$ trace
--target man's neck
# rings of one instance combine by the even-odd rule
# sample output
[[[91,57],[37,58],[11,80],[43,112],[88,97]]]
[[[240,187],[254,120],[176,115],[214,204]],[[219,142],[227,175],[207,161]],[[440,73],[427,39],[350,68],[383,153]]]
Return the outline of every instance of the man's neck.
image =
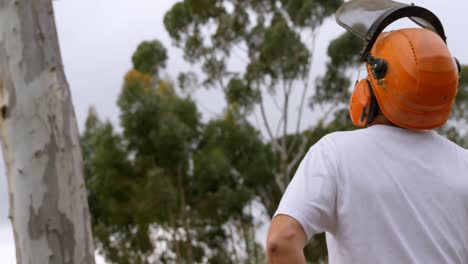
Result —
[[[376,125],[381,125],[394,126],[398,126],[393,123],[387,118],[382,114],[378,114],[374,119],[369,125],[369,126]]]

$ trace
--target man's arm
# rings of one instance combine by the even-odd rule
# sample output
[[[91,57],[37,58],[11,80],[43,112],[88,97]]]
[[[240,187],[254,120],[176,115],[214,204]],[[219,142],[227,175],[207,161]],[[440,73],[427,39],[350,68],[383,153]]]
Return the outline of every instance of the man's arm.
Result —
[[[269,264],[296,263],[301,264],[306,262],[303,252],[303,249],[307,243],[307,237],[300,223],[290,216],[280,214],[274,217],[269,230],[267,240],[267,250],[268,262]]]

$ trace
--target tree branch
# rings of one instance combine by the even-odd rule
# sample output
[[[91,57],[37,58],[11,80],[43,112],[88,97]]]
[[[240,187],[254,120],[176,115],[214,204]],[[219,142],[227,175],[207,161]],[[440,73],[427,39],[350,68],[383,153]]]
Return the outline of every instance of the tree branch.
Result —
[[[276,129],[275,136],[277,139],[280,135],[279,132],[280,134],[280,130],[282,127],[284,119],[282,114],[280,119],[280,121],[279,119]]]
[[[331,104],[328,110],[323,113],[325,113],[320,120],[320,122],[324,123],[323,122],[328,118],[335,108],[335,105]],[[325,106],[324,107],[325,109]]]
[[[240,263],[239,253],[238,252],[237,247],[237,243],[236,243],[234,235],[237,233],[233,228],[233,224],[228,224],[230,233],[230,238],[231,240],[233,253],[236,263]]]
[[[287,80],[289,81],[285,82],[284,89],[283,88],[284,92],[283,113],[283,121],[284,119],[283,133],[282,137],[286,139],[288,122],[289,106],[289,101],[291,92],[292,82],[291,80]]]
[[[261,125],[260,124],[261,122],[259,117],[258,116],[256,111],[253,111],[254,119],[255,119],[255,123],[257,128],[260,128]]]
[[[289,107],[289,99],[291,91],[292,81],[288,80],[283,82],[284,101],[283,106],[283,133],[281,139],[281,152],[280,158],[281,166],[280,166],[283,180],[285,187],[289,180],[289,174],[287,169],[289,166],[288,161],[288,157],[287,134],[288,121]]]
[[[307,92],[310,86],[311,73],[313,64],[316,45],[316,33],[312,32],[311,51],[310,63],[309,68],[309,73],[308,73],[306,78],[304,81],[304,85],[302,93],[301,100],[298,110],[298,117],[296,125],[296,133],[297,135],[300,131],[302,117],[304,110],[305,99],[307,94]]]
[[[264,101],[262,97],[260,100],[259,107],[260,105],[261,116],[265,127],[267,131],[269,137],[274,151],[279,151],[280,149],[276,138],[274,137],[267,118],[265,109],[264,105]],[[263,97],[258,81],[256,81],[256,88],[260,95]]]
[[[282,172],[275,172],[274,175],[275,181],[279,188],[281,192],[284,192],[286,189],[287,188],[287,184],[285,182]]]
[[[242,49],[239,45],[234,45],[232,50],[234,55],[244,63],[247,64],[249,63],[247,59],[244,57],[247,57],[247,51],[244,50],[246,49]],[[238,52],[236,52],[235,48],[239,49],[240,51],[244,52],[245,56],[240,55]]]
[[[278,111],[282,112],[280,111],[282,111],[278,101],[277,100],[275,96],[275,95],[272,94],[268,92],[269,95]]]
[[[291,173],[294,167],[302,158],[306,152],[307,151],[306,146],[307,148],[307,140],[306,136],[302,134],[303,135],[300,135],[301,140],[301,144],[298,151],[293,159],[289,164],[288,169],[288,173]],[[319,121],[318,124],[322,123],[328,118],[331,113],[333,113],[334,105],[332,104]]]
[[[303,83],[303,88],[301,96],[301,100],[298,109],[298,116],[296,124],[296,135],[299,135],[301,128],[302,118],[305,107],[304,108],[305,103],[305,99],[307,95],[307,93],[310,87],[310,83],[314,58],[315,51],[316,47],[316,38],[317,34],[316,30],[312,30],[311,49],[311,55],[310,60],[309,71],[306,78]],[[297,137],[294,137],[294,138],[291,143],[290,148],[288,151],[292,151],[292,149],[296,146],[297,142]]]
[[[301,144],[299,148],[291,162],[288,164],[287,173],[290,174],[292,173],[292,170],[298,163],[303,157],[306,151],[307,143],[307,139],[305,135],[301,135],[299,136],[301,139]]]

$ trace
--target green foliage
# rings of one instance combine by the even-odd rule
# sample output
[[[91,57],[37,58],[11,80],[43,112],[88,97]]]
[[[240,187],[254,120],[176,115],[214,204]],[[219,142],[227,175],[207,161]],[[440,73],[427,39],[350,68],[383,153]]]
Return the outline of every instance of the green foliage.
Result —
[[[468,134],[466,131],[466,127],[468,124],[467,120],[468,120],[468,65],[462,65],[461,69],[459,85],[455,101],[449,121],[442,127],[438,129],[439,133],[445,136],[452,141],[468,149]]]
[[[259,175],[268,181],[271,154],[256,129],[234,112],[227,112],[224,117],[202,124],[196,105],[190,97],[183,97],[176,93],[172,83],[156,79],[149,73],[133,69],[127,73],[118,102],[122,133],[116,133],[110,122],[102,122],[92,108],[89,113],[82,139],[86,178],[92,215],[92,225],[98,247],[109,262],[116,263],[148,263],[157,251],[156,242],[169,248],[155,256],[162,262],[190,263],[206,261],[210,263],[232,263],[242,259],[241,255],[236,256],[234,248],[225,246],[239,236],[252,260],[261,258],[260,247],[253,238],[254,225],[252,216],[243,209],[255,198],[255,190]],[[244,85],[241,80],[234,80],[232,86]],[[228,231],[224,226],[232,226]]]
[[[122,124],[124,131],[130,150],[138,151],[136,155],[152,155],[155,161],[159,164],[166,170],[174,172],[181,160],[187,160],[190,150],[191,145],[197,135],[197,128],[199,124],[199,117],[194,102],[189,99],[181,99],[176,96],[170,85],[163,83],[156,89],[149,87],[124,87],[118,103],[120,107]]]
[[[467,120],[468,117],[467,112],[468,114],[467,108],[468,110],[468,66],[464,65],[461,70],[460,77],[460,81],[454,108],[452,114],[452,118]]]
[[[259,100],[259,96],[258,91],[256,91],[250,86],[249,86],[247,82],[241,79],[237,78],[233,78],[228,82],[226,93],[225,91],[226,101],[231,105],[237,105],[241,109],[249,113],[252,109],[254,104]]]
[[[356,37],[352,33],[346,32],[331,42],[328,48],[328,56],[330,59],[326,66],[326,74],[316,80],[316,92],[310,103],[313,106],[321,102],[328,102],[335,103],[339,102],[344,103],[348,101],[351,94],[349,88],[351,84],[349,78],[346,74],[347,69],[356,67],[359,63],[359,52],[363,45],[361,40]]]
[[[178,2],[172,7],[171,12],[166,14],[164,18],[164,23],[171,37],[179,41],[182,35],[178,32],[186,33],[190,24],[193,20],[192,12],[190,6],[184,2]]]
[[[137,51],[133,54],[132,59],[134,69],[142,73],[147,74],[156,75],[156,77],[161,69],[165,68],[167,59],[167,52],[164,46],[157,40],[152,41],[144,41],[138,46]]]
[[[263,44],[260,48],[260,61],[264,66],[265,71],[272,79],[279,79],[290,80],[303,77],[307,74],[310,62],[310,53],[306,46],[301,40],[299,34],[292,30],[288,25],[286,20],[281,16],[277,15],[274,18],[271,26],[265,30]]]
[[[238,4],[232,14],[222,14],[219,18],[218,23],[219,23],[215,33],[212,35],[213,46],[215,46],[225,54],[229,54],[232,43],[239,43],[242,39],[243,36],[247,33],[249,21],[249,15],[246,9],[239,5]]]
[[[227,129],[228,123],[216,123],[217,133],[226,133],[234,138],[225,139],[220,136],[216,144],[195,157],[195,175],[203,175],[204,187],[212,196],[212,200],[222,198],[241,204],[253,197],[258,198],[271,216],[275,211],[285,186],[292,176],[295,168],[313,140],[297,126],[297,132],[289,135],[286,128],[280,135],[274,135],[268,120],[269,112],[263,108],[267,97],[281,95],[278,105],[282,114],[279,127],[289,127],[288,121],[291,109],[298,109],[302,112],[306,104],[290,100],[292,94],[299,87],[309,87],[311,58],[313,52],[311,39],[315,38],[316,30],[344,1],[306,0],[252,0],[248,1],[214,0],[197,1],[193,0],[180,0],[165,14],[164,23],[167,31],[176,44],[183,49],[185,59],[194,64],[199,64],[204,74],[203,87],[219,88],[225,93],[227,119],[232,118],[237,126]],[[353,64],[342,61],[351,57],[355,45],[346,46],[348,39],[341,39],[329,50],[330,61],[326,75],[316,82],[314,104],[335,103],[339,106],[349,94],[347,90],[350,83],[344,71]],[[262,109],[262,118],[269,133],[267,143],[251,149],[236,150],[233,146],[225,146],[219,143],[236,141],[237,136],[230,134],[231,130],[241,132],[244,123],[258,108]],[[222,182],[234,189],[232,184],[236,174],[244,176],[239,178],[244,184],[242,189],[236,189],[236,198],[231,198],[230,191],[216,187]],[[249,157],[250,163],[258,165],[248,167],[248,162],[241,166],[245,171],[241,171],[237,162],[249,156],[248,152],[256,154]],[[246,62],[234,71],[229,68],[231,59],[240,60]],[[243,153],[235,163],[229,151]],[[322,243],[316,259],[323,258],[326,253]],[[255,132],[251,131],[240,144],[244,145]],[[205,132],[215,133],[210,122],[206,128]],[[264,155],[265,159],[254,162],[256,155]],[[201,146],[205,147],[206,134],[202,134]],[[317,133],[326,129],[320,124],[316,126]],[[250,169],[255,172],[255,176],[248,177]],[[224,173],[229,170],[235,174],[230,176]],[[203,174],[199,171],[199,166],[203,166]],[[218,181],[206,181],[212,177]]]
[[[360,63],[359,58],[360,50],[362,49],[363,45],[362,41],[353,34],[349,32],[346,32],[330,42],[327,52],[328,55],[331,60],[330,63],[336,67],[344,68],[349,67],[355,66]]]
[[[138,180],[138,176],[133,173],[131,163],[128,159],[125,147],[122,143],[122,138],[114,132],[111,123],[102,123],[94,112],[90,111],[86,124],[86,130],[82,137],[82,146],[84,159],[86,182],[89,194],[88,198],[92,217],[93,236],[101,243],[101,249],[108,259],[117,263],[142,263],[152,252],[151,242],[145,233],[148,227],[147,223],[139,221],[134,216],[138,215],[138,207],[133,197],[135,186],[134,182]],[[131,250],[127,245],[131,245]]]
[[[281,2],[285,7],[288,13],[295,25],[302,27],[316,27],[322,23],[323,19],[333,14],[336,10],[342,3],[342,1],[335,1],[337,0],[328,1],[324,0],[320,1],[314,0],[282,0]]]
[[[207,60],[203,63],[202,69],[204,73],[205,73],[207,77],[204,83],[207,86],[215,86],[219,84],[223,87],[223,80],[226,75],[227,77],[226,66],[225,62],[223,59],[219,59],[214,56],[209,56]]]
[[[266,1],[222,1],[204,0],[203,4],[198,1],[185,0],[177,3],[165,14],[164,23],[167,31],[177,44],[184,48],[184,57],[191,62],[202,62],[207,75],[208,85],[212,85],[213,81],[226,78],[227,68],[223,67],[216,67],[218,71],[213,71],[213,65],[226,65],[226,61],[233,56],[233,50],[245,45],[247,61],[246,70],[254,80],[258,80],[269,76],[275,79],[304,79],[310,64],[310,55],[307,43],[302,40],[300,35],[305,30],[312,31],[320,25],[326,17],[330,16],[343,1],[320,1],[314,0],[300,1],[296,0]],[[268,19],[271,15],[274,19]]]
[[[186,245],[182,246],[186,251],[191,246],[192,261],[201,261],[202,257],[212,256],[208,259],[227,261],[231,259],[225,245],[232,234],[227,233],[221,226],[228,223],[236,223],[253,232],[253,224],[250,216],[242,210],[253,198],[254,192],[252,182],[256,181],[257,175],[268,173],[268,152],[255,129],[248,124],[228,117],[209,122],[200,134],[193,115],[193,109],[187,99],[178,98],[171,92],[159,90],[141,91],[147,97],[136,111],[121,108],[124,131],[124,138],[113,132],[112,126],[108,123],[103,124],[94,113],[90,112],[82,139],[86,169],[86,182],[90,191],[89,196],[93,222],[93,230],[99,246],[110,262],[117,263],[144,263],[154,251],[154,243],[150,237],[151,227],[157,226],[162,227],[169,233],[174,232],[173,223],[191,223],[180,225],[176,224],[176,229],[182,228],[192,233],[192,241],[177,241],[174,237],[165,242],[172,243],[171,251],[176,252],[177,243]],[[135,92],[129,93],[125,87],[119,102],[121,107],[126,106],[136,109],[130,99],[135,98]],[[189,142],[194,148],[190,152],[193,157],[194,168],[192,173],[188,167],[189,156],[183,156],[184,151],[176,151],[184,148]],[[141,123],[154,126],[146,130],[147,136],[143,135],[136,125]],[[182,175],[176,175],[181,164],[186,167]],[[188,254],[183,252],[177,257],[189,261]],[[200,243],[211,249],[209,253],[199,246]],[[258,251],[258,245],[254,243],[250,246]],[[196,141],[188,135],[199,135]]]

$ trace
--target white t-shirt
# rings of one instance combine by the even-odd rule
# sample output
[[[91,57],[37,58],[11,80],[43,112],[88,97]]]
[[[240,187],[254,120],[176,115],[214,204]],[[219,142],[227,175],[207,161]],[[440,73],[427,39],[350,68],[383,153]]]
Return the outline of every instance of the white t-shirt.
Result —
[[[282,199],[276,214],[284,214],[295,218],[302,226],[308,238],[317,233],[326,232],[327,244],[330,264],[357,263],[425,263],[468,263],[468,151],[460,147],[432,131],[417,132],[395,127],[380,125],[375,125],[368,128],[349,132],[336,132],[328,135],[312,146],[298,168]]]

